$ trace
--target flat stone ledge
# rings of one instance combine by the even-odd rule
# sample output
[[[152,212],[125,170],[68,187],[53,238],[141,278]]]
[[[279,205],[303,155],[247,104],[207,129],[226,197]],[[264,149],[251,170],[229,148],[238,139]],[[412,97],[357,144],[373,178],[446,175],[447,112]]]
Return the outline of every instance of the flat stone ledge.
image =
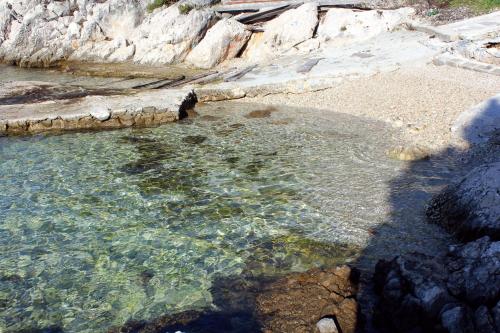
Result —
[[[5,105],[0,105],[0,135],[19,134],[25,134],[49,131],[92,129],[109,129],[136,126],[151,126],[175,121],[185,116],[186,110],[194,106],[197,100],[193,91],[189,89],[180,89],[176,90],[148,90],[129,95],[97,96],[89,96],[82,98],[63,100],[55,100],[38,103]]]
[[[448,66],[466,69],[471,70],[478,72],[486,73],[498,76],[500,76],[500,67],[492,64],[484,63],[468,59],[460,56],[454,55],[448,53],[444,53],[436,56],[433,60],[433,63],[438,66],[446,65]]]
[[[453,42],[461,40],[479,40],[489,38],[494,38],[500,36],[500,10],[492,13],[475,17],[469,19],[456,22],[449,24],[437,26],[433,26],[417,22],[406,23],[409,29],[426,33],[435,36],[444,42]]]

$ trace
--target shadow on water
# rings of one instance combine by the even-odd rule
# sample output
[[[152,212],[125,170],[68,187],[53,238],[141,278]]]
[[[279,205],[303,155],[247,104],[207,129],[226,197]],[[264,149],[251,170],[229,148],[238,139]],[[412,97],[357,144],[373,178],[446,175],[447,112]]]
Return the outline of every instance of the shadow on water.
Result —
[[[370,280],[375,258],[391,259],[395,256],[406,252],[419,251],[434,255],[444,252],[450,238],[440,227],[425,224],[425,205],[434,193],[476,166],[500,157],[500,133],[490,141],[489,149],[479,145],[473,146],[467,153],[450,147],[434,155],[428,160],[409,162],[405,171],[389,181],[391,213],[385,223],[371,230],[372,237],[364,250],[348,245],[324,243],[308,239],[298,230],[290,230],[290,235],[259,239],[250,256],[246,259],[244,272],[238,276],[223,276],[214,278],[211,290],[214,308],[186,311],[145,321],[130,321],[120,327],[109,328],[109,332],[146,333],[168,332],[205,333],[241,333],[261,332],[262,325],[256,313],[256,296],[270,283],[280,277],[278,271],[291,271],[292,265],[298,261],[307,262],[313,267],[332,267],[342,263],[345,258],[361,252],[356,262],[351,264],[361,269],[364,288],[359,296],[362,312],[358,319],[357,332],[378,332],[370,322],[374,296],[371,291]],[[205,179],[204,168],[194,166],[188,169],[167,167],[166,162],[176,157],[178,153],[174,147],[150,138],[138,136],[125,136],[120,139],[127,144],[132,144],[138,152],[139,158],[123,165],[121,171],[131,176],[140,175],[139,187],[145,195],[154,195],[156,191],[179,191],[189,195],[189,202],[173,203],[165,208],[177,213],[185,206],[210,201],[229,211],[216,210],[223,216],[237,216],[243,212],[236,206],[228,205],[227,198],[221,197],[219,202],[196,190]],[[229,169],[239,168],[250,177],[258,177],[260,169],[264,168],[267,159],[275,158],[276,152],[256,153],[248,163],[241,165],[240,158],[227,153],[225,159]],[[491,114],[500,112],[500,105],[492,102],[467,128],[463,136],[471,143],[477,142],[476,126],[484,123]],[[201,147],[208,145],[204,136],[185,136],[183,144]],[[282,201],[297,195],[292,189],[274,194]],[[55,333],[64,331],[58,327],[51,327],[34,332]],[[422,228],[430,234],[428,239],[421,239]],[[243,125],[229,126],[229,132],[241,129]],[[266,110],[258,118],[266,117],[275,110]],[[145,273],[145,280],[150,279],[149,274]],[[207,122],[216,120],[208,117]]]
[[[379,258],[388,260],[405,253],[422,253],[434,257],[445,254],[450,243],[456,241],[440,226],[429,224],[424,213],[430,199],[436,192],[457,181],[464,176],[474,168],[485,163],[496,162],[500,160],[500,130],[490,132],[489,129],[499,128],[493,123],[500,113],[500,105],[498,100],[492,99],[478,112],[470,117],[463,127],[460,135],[469,148],[461,149],[451,146],[447,147],[432,155],[430,159],[409,162],[405,172],[399,175],[390,181],[390,192],[391,218],[384,224],[373,230],[373,236],[357,261],[356,265],[364,267],[375,254],[387,252],[391,255]],[[359,332],[397,332],[397,330],[386,326],[388,318],[375,318],[375,325],[372,318],[377,309],[376,297],[373,290],[372,280],[373,266],[364,278],[365,287],[360,296],[361,312],[359,322],[365,321],[369,324],[359,327]],[[413,235],[419,224],[423,225],[431,233],[428,240],[420,239],[421,244],[417,244]],[[424,319],[415,314],[416,322]],[[438,233],[444,235],[439,243]]]
[[[355,332],[387,332],[373,326],[372,317],[376,302],[371,281],[375,262],[379,259],[390,259],[404,253],[418,252],[430,255],[444,254],[452,237],[439,227],[425,222],[425,207],[433,195],[478,165],[500,158],[500,132],[486,145],[473,145],[466,151],[451,147],[446,148],[427,159],[408,162],[404,172],[393,178],[389,183],[389,199],[391,211],[388,219],[382,224],[370,230],[372,236],[366,247],[361,250],[347,245],[329,244],[307,240],[299,231],[293,231],[290,239],[272,238],[261,240],[245,263],[246,268],[240,276],[223,276],[215,278],[211,290],[214,308],[197,311],[188,311],[155,319],[151,321],[132,321],[119,328],[113,328],[108,332],[139,332],[143,333],[164,332],[217,332],[224,333],[261,332],[263,327],[256,309],[256,298],[267,286],[280,277],[278,271],[287,271],[291,262],[298,260],[310,261],[316,267],[331,267],[343,263],[341,258],[349,257],[354,253],[361,253],[351,265],[359,268],[362,273],[362,287],[358,299],[360,308]],[[493,102],[476,117],[467,127],[462,136],[470,143],[476,143],[478,139],[475,128],[481,125],[495,113],[500,112],[500,105]],[[161,150],[156,148],[144,155],[137,165],[124,167],[141,172],[156,168],[155,164],[150,162],[151,155],[155,158],[163,154]],[[264,167],[264,162],[257,160],[248,164],[243,170],[250,176],[257,176],[260,168]],[[188,144],[203,144],[204,139],[195,137],[186,139]],[[239,158],[229,157],[225,160],[234,167]],[[186,179],[202,179],[188,173]],[[422,233],[427,233],[429,238],[422,238]],[[269,152],[266,157],[272,157],[275,153]],[[353,275],[352,280],[358,281],[358,277]],[[189,183],[185,190],[195,184]],[[266,109],[263,117],[268,116]],[[151,143],[145,142],[146,148]]]

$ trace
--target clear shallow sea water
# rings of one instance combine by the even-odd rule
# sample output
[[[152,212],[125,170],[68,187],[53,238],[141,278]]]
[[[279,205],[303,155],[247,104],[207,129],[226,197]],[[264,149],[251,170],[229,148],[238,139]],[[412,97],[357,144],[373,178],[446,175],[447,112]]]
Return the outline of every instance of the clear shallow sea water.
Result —
[[[383,124],[350,116],[303,109],[281,108],[272,111],[269,117],[253,118],[248,116],[251,111],[265,110],[264,106],[235,103],[200,105],[195,117],[161,127],[97,132],[84,132],[0,138],[0,327],[0,331],[53,327],[69,332],[101,332],[130,320],[152,319],[160,315],[213,306],[211,287],[215,279],[245,274],[268,276],[355,261],[365,247],[372,243],[377,228],[383,226],[385,240],[376,246],[371,255],[393,255],[395,244],[428,248],[440,246],[445,236],[436,228],[422,222],[420,207],[439,186],[438,180],[452,175],[447,163],[428,161],[414,166],[420,176],[405,177],[409,164],[387,158],[385,151],[400,142],[397,134]],[[399,211],[392,206],[399,200],[404,201]]]

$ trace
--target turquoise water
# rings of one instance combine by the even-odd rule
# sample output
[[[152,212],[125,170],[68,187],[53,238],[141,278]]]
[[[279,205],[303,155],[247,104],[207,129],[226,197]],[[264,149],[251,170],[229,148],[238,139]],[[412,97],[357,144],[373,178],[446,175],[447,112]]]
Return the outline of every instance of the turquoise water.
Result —
[[[263,106],[232,103],[199,106],[196,117],[156,128],[72,133],[0,138],[0,331],[55,327],[67,332],[99,332],[133,319],[151,319],[164,314],[213,306],[212,286],[214,279],[246,273],[269,276],[352,261],[370,238],[370,229],[390,220],[389,182],[406,168],[405,163],[388,159],[384,151],[399,141],[398,136],[383,124],[339,114],[326,114],[319,111],[287,108],[271,111],[269,117],[253,118],[247,115]],[[431,242],[440,237],[427,224],[411,225],[412,233]]]

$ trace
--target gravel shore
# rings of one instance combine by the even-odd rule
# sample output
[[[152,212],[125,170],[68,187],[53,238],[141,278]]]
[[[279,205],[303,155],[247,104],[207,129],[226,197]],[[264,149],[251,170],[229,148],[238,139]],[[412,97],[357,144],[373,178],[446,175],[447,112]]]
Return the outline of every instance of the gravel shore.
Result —
[[[330,112],[341,112],[388,122],[401,129],[409,144],[423,146],[435,151],[450,145],[450,127],[459,114],[486,99],[500,92],[500,77],[457,68],[426,65],[417,67],[403,68],[393,72],[377,74],[373,76],[351,80],[346,80],[331,88],[320,91],[297,94],[280,94],[254,98],[244,98],[244,102],[272,105],[285,105],[317,108]]]

